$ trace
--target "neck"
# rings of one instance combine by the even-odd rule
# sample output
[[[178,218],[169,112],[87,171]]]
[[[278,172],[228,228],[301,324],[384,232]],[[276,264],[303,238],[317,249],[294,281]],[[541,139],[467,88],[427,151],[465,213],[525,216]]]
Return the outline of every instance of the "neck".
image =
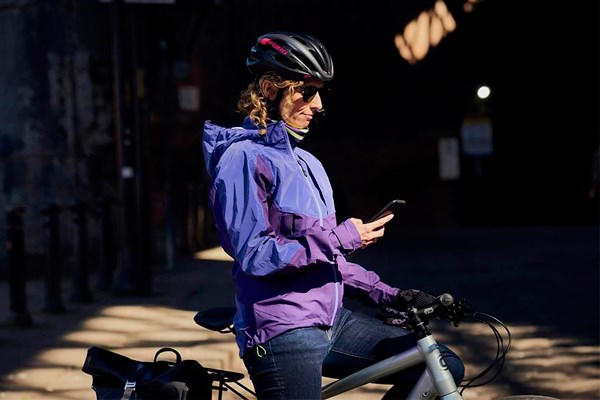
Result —
[[[302,141],[309,130],[308,128],[297,128],[290,125],[286,123],[285,126],[286,126],[286,130],[290,138],[292,143],[295,145],[299,144]]]

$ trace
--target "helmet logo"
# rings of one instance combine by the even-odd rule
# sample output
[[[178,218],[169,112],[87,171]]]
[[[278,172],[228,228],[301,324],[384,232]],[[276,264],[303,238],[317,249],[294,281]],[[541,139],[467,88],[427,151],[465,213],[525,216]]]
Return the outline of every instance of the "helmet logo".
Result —
[[[264,38],[261,40],[261,44],[263,45],[267,45],[271,47],[278,52],[287,57],[288,51],[283,48],[268,38]]]

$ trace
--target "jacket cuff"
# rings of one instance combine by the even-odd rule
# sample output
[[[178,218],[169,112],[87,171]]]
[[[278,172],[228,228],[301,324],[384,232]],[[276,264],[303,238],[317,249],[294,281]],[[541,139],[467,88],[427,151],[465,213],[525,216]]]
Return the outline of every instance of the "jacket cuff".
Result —
[[[332,229],[332,231],[337,239],[339,245],[338,247],[342,253],[348,253],[358,249],[362,247],[362,242],[358,231],[355,225],[349,220],[344,221],[344,222]]]

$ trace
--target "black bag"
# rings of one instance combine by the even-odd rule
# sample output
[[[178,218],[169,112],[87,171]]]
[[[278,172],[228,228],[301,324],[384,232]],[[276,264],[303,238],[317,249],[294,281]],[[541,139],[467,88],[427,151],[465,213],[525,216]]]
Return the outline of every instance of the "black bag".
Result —
[[[105,349],[95,346],[88,349],[87,356],[82,371],[92,376],[92,387],[96,393],[97,400],[210,400],[212,393],[212,378],[205,368],[198,362],[194,360],[182,360],[180,355],[176,350],[166,347],[157,351],[153,362],[138,361]],[[176,354],[176,362],[157,361],[159,354],[167,351]]]

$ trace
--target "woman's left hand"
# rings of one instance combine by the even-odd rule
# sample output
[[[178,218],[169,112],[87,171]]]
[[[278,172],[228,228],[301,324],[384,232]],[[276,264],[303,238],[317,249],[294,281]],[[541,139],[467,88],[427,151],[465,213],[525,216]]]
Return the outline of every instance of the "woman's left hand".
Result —
[[[355,226],[359,232],[362,244],[362,248],[364,248],[371,244],[376,242],[380,238],[384,235],[384,225],[390,221],[394,217],[393,213],[387,216],[376,220],[370,223],[363,223],[362,219],[354,218],[349,219]]]

